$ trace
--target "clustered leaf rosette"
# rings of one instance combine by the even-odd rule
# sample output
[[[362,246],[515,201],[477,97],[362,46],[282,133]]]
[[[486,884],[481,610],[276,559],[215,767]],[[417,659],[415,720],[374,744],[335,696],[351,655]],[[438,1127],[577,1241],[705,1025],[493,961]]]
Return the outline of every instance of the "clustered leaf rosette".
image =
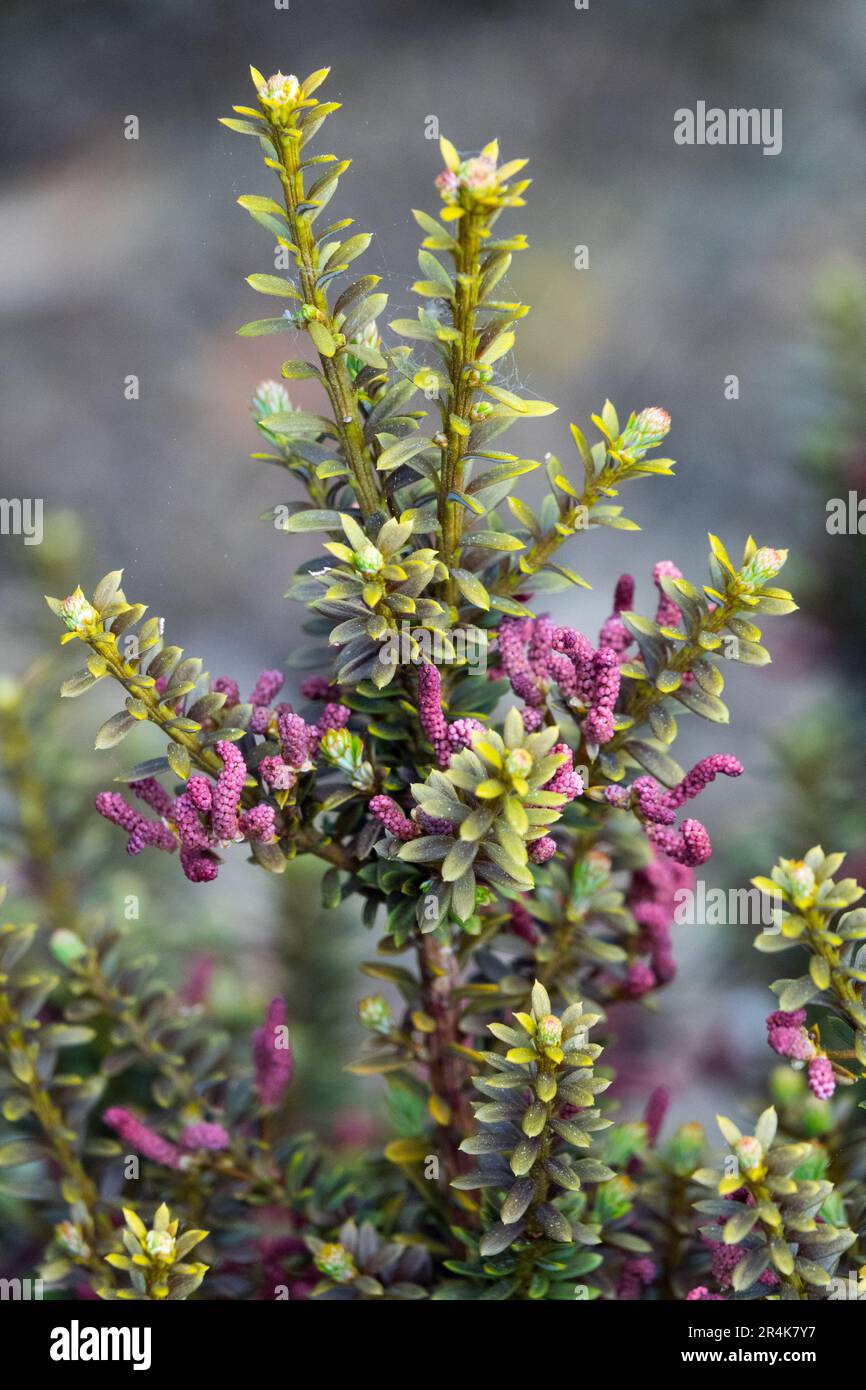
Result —
[[[508,711],[501,737],[493,728],[473,733],[472,746],[454,755],[446,771],[431,770],[426,782],[412,784],[411,792],[423,814],[451,825],[453,834],[425,835],[400,845],[396,856],[413,864],[440,865],[439,880],[428,890],[439,897],[443,916],[448,906],[457,919],[466,920],[475,910],[477,877],[493,886],[522,891],[533,887],[535,880],[529,866],[533,845],[549,838],[549,832],[568,796],[547,788],[559,768],[568,761],[568,754],[551,752],[559,737],[556,725],[528,734],[517,709]]]
[[[810,1158],[815,1151],[809,1143],[789,1143],[777,1135],[777,1114],[771,1106],[760,1115],[754,1135],[744,1135],[734,1123],[722,1115],[716,1118],[725,1141],[730,1145],[735,1171],[727,1163],[722,1173],[705,1167],[694,1174],[695,1182],[718,1191],[718,1197],[697,1202],[697,1210],[722,1222],[721,1245],[734,1248],[734,1257],[714,1262],[724,1288],[729,1284],[734,1293],[756,1295],[755,1285],[761,1283],[768,1295],[788,1300],[823,1296],[845,1251],[856,1241],[856,1235],[844,1223],[844,1205],[833,1199],[834,1183],[811,1176]],[[702,1227],[703,1237],[718,1243],[719,1226]]]
[[[131,1289],[119,1289],[106,1296],[129,1301],[187,1300],[201,1285],[209,1267],[202,1262],[186,1262],[185,1256],[208,1236],[208,1231],[190,1230],[178,1237],[179,1219],[172,1219],[168,1208],[164,1202],[155,1211],[150,1230],[132,1208],[124,1208],[125,1228],[122,1232],[122,1240],[127,1254],[112,1253],[105,1257],[110,1266],[129,1273]]]
[[[425,1247],[400,1240],[388,1240],[381,1235],[370,1221],[357,1222],[350,1219],[340,1227],[335,1240],[325,1241],[316,1236],[307,1236],[306,1243],[312,1254],[316,1270],[323,1276],[312,1291],[312,1296],[329,1301],[415,1301],[427,1298],[432,1269],[430,1255]]]
[[[413,533],[413,519],[387,519],[372,542],[351,515],[341,514],[338,521],[348,542],[326,541],[325,548],[341,563],[314,570],[300,582],[305,592],[316,592],[310,603],[315,611],[338,622],[329,635],[330,644],[339,648],[334,678],[339,685],[354,685],[369,679],[378,689],[389,685],[402,662],[420,660],[423,652],[417,635],[434,634],[446,661],[456,655],[448,631],[451,621],[447,607],[424,592],[447,575],[433,548],[423,547],[406,550]],[[401,657],[401,641],[406,647],[406,655]]]
[[[801,977],[777,979],[770,987],[777,996],[781,1015],[768,1018],[768,1039],[774,1050],[796,1062],[807,1063],[810,1088],[821,1099],[831,1096],[836,1084],[851,1085],[858,1075],[844,1065],[843,1059],[859,1064],[859,1076],[866,1077],[866,972],[862,942],[866,939],[866,908],[849,909],[863,897],[864,889],[851,877],[837,881],[834,876],[846,857],[841,853],[826,854],[816,845],[800,860],[781,859],[768,877],[756,876],[751,882],[771,899],[774,905],[773,929],[760,932],[754,943],[758,950],[769,954],[799,946],[809,954],[809,971]],[[814,1004],[830,1011],[824,1022],[825,1035],[822,1046],[821,1026],[816,1022],[807,1030],[805,1009]]]
[[[539,1273],[551,1287],[574,1278],[578,1270],[556,1247],[573,1243],[597,1244],[600,1238],[598,1225],[580,1219],[586,1204],[583,1183],[607,1183],[615,1172],[594,1157],[575,1158],[571,1150],[590,1150],[593,1134],[610,1126],[596,1105],[596,1098],[611,1082],[594,1074],[593,1067],[603,1048],[588,1042],[587,1031],[601,1018],[575,1001],[560,1018],[551,1012],[548,992],[536,981],[532,991],[531,1012],[514,1014],[515,1027],[491,1022],[489,1031],[509,1047],[504,1056],[488,1052],[483,1059],[494,1074],[472,1079],[484,1099],[474,1105],[475,1117],[484,1130],[461,1143],[462,1152],[478,1157],[478,1167],[452,1181],[459,1190],[490,1189],[496,1193],[499,1219],[488,1223],[477,1249],[481,1261],[494,1261],[495,1277],[504,1281],[503,1298],[516,1291],[525,1274]],[[580,1260],[580,1272],[586,1272],[600,1261]],[[554,1290],[542,1296],[559,1296]]]

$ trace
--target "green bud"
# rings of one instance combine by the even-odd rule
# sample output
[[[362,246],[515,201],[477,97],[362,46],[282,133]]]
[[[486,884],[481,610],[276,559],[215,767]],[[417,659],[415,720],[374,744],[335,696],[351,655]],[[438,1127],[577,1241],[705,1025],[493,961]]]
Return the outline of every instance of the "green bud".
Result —
[[[741,1170],[747,1173],[753,1172],[760,1167],[764,1156],[763,1148],[759,1140],[753,1136],[742,1136],[734,1145],[734,1152],[738,1158]]]
[[[755,551],[748,563],[739,571],[739,577],[742,582],[750,587],[759,588],[765,584],[779,572],[786,562],[788,551],[766,547],[762,547]]]
[[[314,1258],[314,1262],[317,1269],[336,1284],[350,1283],[356,1278],[358,1272],[352,1254],[339,1243],[324,1244]]]
[[[639,459],[649,450],[660,444],[670,430],[671,422],[668,412],[660,407],[649,407],[631,418],[617,443],[619,451],[627,453],[634,459]]]
[[[145,1244],[146,1252],[157,1260],[163,1262],[173,1258],[175,1243],[174,1238],[168,1230],[151,1229],[147,1233]]]
[[[94,628],[98,625],[98,614],[86,597],[79,585],[73,592],[62,601],[61,608],[63,620],[68,628],[73,631],[82,632]]]
[[[74,1257],[88,1258],[90,1249],[82,1234],[80,1227],[70,1220],[66,1220],[56,1226],[54,1232],[55,1240],[66,1253]]]
[[[634,1187],[632,1180],[625,1175],[619,1175],[598,1186],[594,1207],[594,1213],[602,1222],[618,1220],[631,1210]]]
[[[50,948],[53,955],[61,964],[68,966],[85,954],[87,949],[85,945],[75,933],[68,929],[57,929],[50,938]]]
[[[385,999],[380,995],[373,995],[360,999],[358,1007],[359,1019],[364,1027],[374,1032],[387,1033],[391,1029],[392,1019],[390,1007]]]
[[[814,895],[816,884],[814,871],[803,861],[785,861],[784,868],[786,873],[788,886],[796,902],[804,902],[810,900]]]
[[[705,1134],[702,1126],[694,1121],[680,1126],[673,1135],[667,1148],[667,1157],[674,1171],[682,1177],[694,1171],[700,1164],[705,1144]]]
[[[539,1021],[536,1036],[537,1042],[543,1047],[555,1047],[560,1044],[562,1036],[562,1024],[560,1019],[552,1014],[548,1014]]]
[[[360,574],[368,576],[378,574],[384,566],[384,558],[381,551],[370,541],[361,551],[355,551],[353,559],[353,566]]]
[[[532,756],[528,749],[519,747],[511,749],[507,754],[505,761],[505,769],[510,776],[524,777],[532,770]]]
[[[279,72],[272,76],[262,85],[258,87],[259,105],[276,127],[285,128],[291,123],[291,117],[302,95],[299,82],[296,76],[283,74]]]

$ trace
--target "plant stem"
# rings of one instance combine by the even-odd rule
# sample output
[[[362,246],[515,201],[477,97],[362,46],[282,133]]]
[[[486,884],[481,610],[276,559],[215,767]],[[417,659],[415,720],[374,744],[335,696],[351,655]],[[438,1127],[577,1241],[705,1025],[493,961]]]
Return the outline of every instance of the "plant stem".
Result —
[[[552,953],[546,962],[537,964],[536,971],[538,980],[550,991],[555,989],[574,942],[586,919],[586,912],[577,912],[572,905],[572,885],[575,868],[595,842],[596,834],[589,836],[576,834],[573,838],[565,866],[567,886],[562,895],[561,905],[558,919],[546,940],[553,946]]]
[[[378,473],[365,438],[359,405],[343,352],[339,348],[331,357],[319,354],[325,385],[361,512],[366,520],[384,519]],[[300,137],[296,130],[280,131],[272,129],[272,139],[279,156],[281,181],[289,226],[296,245],[300,284],[305,304],[316,311],[318,319],[335,339],[339,334],[324,291],[319,284],[319,251],[308,216],[299,213],[298,208],[304,201],[303,171],[300,166]]]
[[[450,569],[455,563],[458,555],[465,508],[458,502],[448,501],[449,492],[462,489],[467,433],[454,426],[454,419],[467,423],[475,387],[469,370],[474,362],[477,346],[475,323],[480,281],[479,260],[483,214],[468,212],[460,221],[455,256],[457,275],[453,322],[461,338],[451,345],[449,372],[450,387],[447,408],[443,408],[443,426],[448,442],[443,454],[439,503],[439,518],[442,531],[442,560]],[[453,595],[453,582],[449,580],[449,592]]]
[[[509,595],[519,590],[526,581],[526,576],[540,569],[564,543],[579,531],[588,529],[587,525],[577,526],[578,519],[582,519],[600,498],[609,494],[609,490],[617,479],[615,470],[608,467],[593,481],[587,483],[579,499],[560,516],[558,524],[540,537],[521,558],[522,566],[519,570],[508,572],[490,586],[492,592],[501,595]]]
[[[458,1146],[472,1126],[464,1087],[466,1067],[464,1061],[453,1049],[459,1042],[459,1009],[453,997],[453,991],[458,979],[457,959],[451,948],[439,946],[428,933],[421,935],[417,943],[418,959],[422,985],[422,1008],[436,1023],[435,1030],[427,1036],[430,1093],[445,1103],[449,1111],[449,1121],[439,1129],[447,1178],[449,1182],[461,1171],[463,1165]]]
[[[541,1136],[540,1148],[532,1170],[535,1190],[530,1211],[527,1234],[538,1238],[544,1234],[543,1228],[534,1213],[533,1208],[546,1202],[550,1186],[550,1178],[545,1168],[545,1162],[549,1157],[554,1138],[554,1134],[550,1122],[558,1102],[555,1094],[551,1100],[544,1102],[546,1115]],[[558,1065],[545,1056],[541,1061],[539,1067],[539,1076],[554,1077]]]

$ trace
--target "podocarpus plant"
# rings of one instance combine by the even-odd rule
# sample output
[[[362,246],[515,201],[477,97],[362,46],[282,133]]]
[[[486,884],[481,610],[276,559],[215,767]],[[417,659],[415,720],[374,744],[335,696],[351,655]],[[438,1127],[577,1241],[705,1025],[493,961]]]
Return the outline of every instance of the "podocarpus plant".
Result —
[[[593,419],[595,443],[572,424],[573,459],[525,459],[498,446],[515,420],[551,415],[555,407],[506,386],[517,329],[528,307],[506,296],[505,279],[526,238],[499,223],[523,204],[525,159],[501,163],[496,142],[465,158],[443,139],[439,216],[414,212],[422,233],[418,317],[392,321],[387,342],[377,327],[387,303],[376,276],[350,270],[372,239],[327,211],[349,162],[313,151],[312,140],[338,105],[315,97],[328,72],[265,79],[253,69],[256,106],[239,106],[224,125],[257,141],[280,194],[238,200],[276,243],[288,275],[251,274],[250,286],[286,307],[239,330],[244,336],[295,334],[298,356],[282,363],[283,379],[315,383],[324,404],[302,409],[278,382],[263,382],[253,396],[254,421],[272,462],[307,494],[276,505],[270,516],[285,534],[323,533],[323,552],[298,568],[287,595],[308,605],[300,703],[279,702],[283,673],[267,668],[246,700],[231,676],[210,679],[121,588],[121,571],[49,604],[87,656],[62,693],[78,696],[108,678],[123,688],[124,704],[97,732],[97,748],[114,748],[139,720],[158,727],[165,752],[123,775],[143,809],[113,790],[99,794],[96,809],[128,834],[127,852],[176,851],[188,879],[214,881],[225,849],[242,841],[257,865],[280,874],[299,852],[323,859],[325,905],[351,899],[380,940],[365,974],[396,989],[399,1007],[373,993],[360,1006],[372,1043],[353,1070],[384,1075],[415,1119],[330,1228],[318,1202],[308,1245],[324,1297],[536,1298],[657,1296],[652,1240],[660,1238],[676,1266],[696,1167],[675,1156],[646,1196],[654,1215],[644,1228],[642,1177],[654,1169],[645,1126],[608,1128],[596,1040],[607,1003],[650,995],[674,976],[670,932],[674,895],[712,852],[705,826],[680,812],[716,777],[743,771],[734,755],[714,751],[686,772],[670,753],[685,715],[725,727],[724,666],[769,662],[757,621],[794,611],[791,595],[773,584],[787,553],[749,539],[738,562],[710,536],[709,583],[699,588],[663,559],[652,572],[658,600],[652,618],[634,609],[635,581],[622,574],[598,642],[538,611],[541,595],[562,590],[577,614],[584,581],[566,562],[565,548],[596,526],[635,531],[616,498],[632,479],[672,475],[673,461],[655,456],[671,425],[658,406],[619,416],[609,401]],[[806,1228],[768,1205],[758,1213],[788,1296],[813,1296],[820,1250],[795,1263],[782,1253]],[[296,1211],[290,1183],[237,1155],[251,1188]],[[548,489],[536,509],[514,493],[515,480],[540,470]],[[197,1166],[184,1191],[199,1213],[213,1198]],[[135,1125],[108,1112],[106,1122],[136,1147]],[[204,1099],[234,1115],[218,1084]],[[666,1296],[683,1296],[672,1267]],[[148,1237],[133,1221],[128,1246]],[[481,1050],[488,1032],[505,1050]]]

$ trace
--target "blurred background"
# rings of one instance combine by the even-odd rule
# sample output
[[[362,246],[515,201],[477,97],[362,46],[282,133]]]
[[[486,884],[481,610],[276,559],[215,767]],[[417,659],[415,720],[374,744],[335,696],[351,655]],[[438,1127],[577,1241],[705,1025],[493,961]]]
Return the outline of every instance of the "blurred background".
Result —
[[[731,888],[819,840],[865,866],[863,791],[863,538],[826,534],[826,500],[866,485],[863,433],[866,330],[866,14],[859,0],[595,0],[581,12],[568,0],[476,2],[289,0],[75,0],[53,5],[4,0],[0,28],[6,75],[0,91],[2,377],[2,496],[44,499],[44,544],[1,537],[3,710],[9,748],[41,745],[46,787],[80,789],[64,831],[71,850],[93,794],[123,766],[157,752],[145,727],[117,753],[89,754],[93,730],[114,706],[101,688],[83,708],[52,699],[69,661],[17,681],[57,640],[40,592],[64,593],[124,565],[126,595],[165,617],[168,639],[249,688],[261,667],[280,666],[298,640],[300,613],[281,597],[304,544],[257,518],[291,495],[283,476],[248,460],[257,445],[247,403],[259,379],[278,373],[287,340],[236,338],[235,329],[262,309],[243,276],[273,269],[273,246],[234,202],[240,194],[270,192],[254,142],[234,138],[216,120],[252,98],[247,65],[300,74],[331,64],[327,98],[345,102],[320,145],[354,161],[333,207],[376,233],[363,267],[382,276],[392,318],[411,310],[418,232],[409,208],[434,208],[438,154],[429,117],[464,151],[498,136],[504,157],[528,156],[534,181],[518,222],[533,248],[511,267],[513,293],[534,307],[519,334],[515,381],[561,408],[518,440],[529,455],[570,450],[568,421],[584,425],[608,395],[623,413],[657,403],[671,411],[678,480],[647,481],[624,500],[641,533],[592,532],[568,557],[594,588],[550,603],[553,614],[595,635],[621,570],[639,577],[638,605],[653,611],[652,564],[670,558],[697,584],[705,579],[706,531],[718,532],[735,555],[751,530],[760,544],[792,547],[784,579],[802,605],[795,617],[767,625],[774,666],[731,672],[732,727],[687,729],[678,761],[724,750],[746,762],[746,776],[708,791],[700,808],[717,847],[706,881]],[[82,885],[88,912],[121,918],[127,893],[141,895],[140,930],[178,980],[193,947],[216,960],[211,998],[227,1018],[255,1018],[277,979],[286,991],[301,1063],[316,1050],[316,1077],[297,1104],[362,1138],[379,1086],[341,1073],[360,1041],[346,998],[363,993],[355,967],[372,945],[351,913],[321,914],[314,867],[295,866],[279,884],[237,862],[226,864],[216,888],[155,880],[146,859],[127,865],[115,832],[100,824],[87,829],[108,866]],[[749,927],[678,928],[679,978],[660,998],[661,1017],[632,1009],[626,1111],[662,1079],[675,1089],[675,1117],[706,1119],[764,1081],[770,1063],[761,1019],[771,1005]],[[754,147],[685,147],[674,144],[674,111],[696,105],[783,109],[783,147],[775,158]],[[6,818],[11,853],[21,792],[7,761]],[[26,913],[32,885],[11,862],[4,869]],[[124,397],[129,375],[139,378],[139,399]],[[575,269],[576,247],[588,247],[588,268]],[[739,399],[725,398],[729,376],[739,378]],[[294,399],[314,403],[304,381]]]

